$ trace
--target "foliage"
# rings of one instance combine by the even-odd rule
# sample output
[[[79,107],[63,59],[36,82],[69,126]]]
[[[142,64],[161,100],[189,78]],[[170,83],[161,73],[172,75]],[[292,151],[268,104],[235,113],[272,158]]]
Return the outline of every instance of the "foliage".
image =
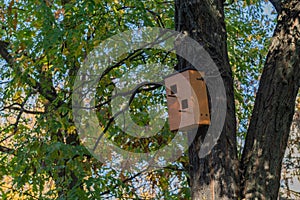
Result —
[[[188,183],[188,162],[186,154],[164,169],[148,172],[129,173],[125,171],[117,171],[93,158],[78,139],[71,108],[71,98],[75,75],[88,54],[104,40],[117,33],[146,26],[157,26],[174,30],[174,8],[173,1],[156,0],[152,1],[138,0],[92,0],[88,1],[74,0],[47,0],[43,1],[31,0],[9,0],[0,2],[0,46],[1,52],[0,69],[0,110],[0,152],[0,194],[3,199],[101,199],[108,198],[131,199],[188,199],[190,195]],[[235,78],[235,93],[239,126],[239,137],[242,144],[251,114],[255,92],[266,53],[273,21],[263,11],[263,4],[259,1],[247,1],[236,2],[226,7],[226,19],[228,35],[228,51]],[[129,52],[100,80],[97,90],[96,108],[100,125],[107,129],[106,136],[125,149],[130,150],[142,145],[138,151],[150,151],[159,147],[157,141],[169,141],[172,136],[167,126],[153,138],[149,140],[138,140],[132,137],[123,137],[123,132],[116,127],[112,120],[110,102],[113,97],[116,81],[123,74],[131,70],[136,70],[140,64],[159,62],[168,66],[174,66],[176,57],[154,49],[145,49],[137,52]],[[149,88],[144,86],[137,93],[129,107],[133,121],[141,125],[147,125],[152,112],[148,106],[159,103],[165,107],[165,100],[162,96],[163,87]]]
[[[55,198],[86,199],[90,198],[97,199],[114,196],[120,198],[136,198],[145,195],[148,185],[156,185],[155,194],[166,196],[171,196],[179,192],[181,187],[169,192],[169,187],[175,181],[150,179],[148,174],[130,174],[126,172],[116,171],[94,159],[78,140],[75,126],[72,120],[71,99],[73,82],[78,69],[89,52],[103,40],[119,32],[144,26],[157,26],[173,28],[173,15],[172,2],[156,1],[149,2],[143,1],[24,1],[12,0],[1,3],[1,40],[10,57],[3,57],[1,69],[1,79],[2,81],[0,95],[2,99],[1,145],[5,145],[8,151],[1,153],[1,175],[2,185],[1,194],[3,198],[39,198],[46,199]],[[164,53],[145,51],[124,55],[126,59],[121,62],[105,76],[99,83],[97,103],[102,104],[98,107],[99,121],[105,126],[108,121],[110,110],[107,100],[111,98],[111,93],[114,89],[113,78],[119,78],[125,71],[136,67],[148,56],[149,62],[164,58]],[[146,92],[140,92],[139,98],[135,98],[130,107],[134,120],[145,117],[140,123],[147,123],[147,110],[141,106],[148,102],[151,94]],[[184,173],[177,163],[178,172],[174,170],[170,171],[166,178],[176,177],[176,181],[185,182]],[[114,136],[116,144],[122,140],[120,131],[114,130],[114,126],[109,126],[109,136]],[[165,171],[151,172],[152,177]],[[139,183],[135,183],[136,179],[143,180]],[[130,149],[130,143],[124,146]]]
[[[300,175],[299,167],[300,165],[300,159],[299,154],[300,148],[299,144],[300,130],[300,100],[299,96],[298,96],[296,104],[296,111],[294,116],[290,134],[289,141],[286,152],[285,153],[285,157],[283,160],[281,176],[282,176],[281,181],[281,188],[280,192],[282,197],[289,199],[296,199],[300,197],[299,187]]]
[[[226,17],[228,40],[228,52],[233,72],[235,84],[235,98],[238,129],[239,154],[241,152],[248,127],[252,111],[260,77],[268,50],[269,40],[273,31],[275,23],[274,22],[275,17],[268,9],[272,9],[270,4],[258,1],[253,4],[246,6],[245,2],[238,2],[226,9]]]

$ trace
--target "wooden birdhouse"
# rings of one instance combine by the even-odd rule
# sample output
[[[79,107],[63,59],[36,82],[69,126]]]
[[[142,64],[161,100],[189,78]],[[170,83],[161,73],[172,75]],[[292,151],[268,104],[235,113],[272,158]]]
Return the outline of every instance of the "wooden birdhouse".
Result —
[[[169,120],[170,130],[189,130],[200,125],[209,125],[210,121],[208,99],[205,82],[203,78],[203,73],[201,73],[196,70],[187,70],[180,73],[170,76],[165,79],[165,84],[167,96],[167,101]]]

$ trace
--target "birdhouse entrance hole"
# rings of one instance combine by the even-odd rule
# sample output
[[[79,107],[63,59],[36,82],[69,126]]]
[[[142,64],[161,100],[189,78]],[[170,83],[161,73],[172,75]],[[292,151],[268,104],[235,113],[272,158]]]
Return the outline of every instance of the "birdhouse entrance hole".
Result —
[[[209,125],[210,121],[208,99],[205,82],[203,78],[204,74],[195,70],[187,70],[180,73],[175,74],[170,76],[165,79],[165,83],[167,96],[167,102],[170,128],[173,132],[173,130],[188,130],[201,125]]]

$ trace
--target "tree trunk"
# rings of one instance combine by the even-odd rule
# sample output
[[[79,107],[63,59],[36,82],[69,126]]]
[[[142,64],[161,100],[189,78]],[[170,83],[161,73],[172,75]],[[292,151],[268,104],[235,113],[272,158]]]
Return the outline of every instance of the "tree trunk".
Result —
[[[289,136],[290,127],[295,109],[295,104],[300,82],[300,42],[300,4],[299,0],[292,0],[284,5],[278,18],[278,22],[269,51],[261,79],[249,128],[246,139],[241,168],[243,172],[243,180],[242,184],[243,188],[241,196],[250,199],[256,198],[261,199],[277,199],[280,182],[280,178],[282,162]]]
[[[281,163],[283,158],[287,143],[291,123],[294,112],[295,101],[300,83],[300,24],[300,0],[290,0],[286,3],[276,4],[277,10],[280,11],[277,25],[261,79],[250,124],[240,165],[237,156],[235,111],[232,74],[227,53],[226,38],[226,33],[222,0],[203,0],[199,1],[175,0],[176,11],[175,16],[176,30],[186,32],[191,37],[203,45],[218,67],[223,79],[227,95],[227,115],[223,130],[218,142],[209,155],[204,158],[199,158],[198,155],[207,127],[200,128],[195,139],[189,149],[191,191],[192,189],[192,199],[277,199],[280,182]],[[184,69],[187,63],[179,57],[177,69]]]
[[[175,1],[176,15],[175,13],[176,30],[188,33],[188,36],[194,39],[204,46],[206,50],[210,55],[218,67],[223,79],[226,90],[227,98],[227,114],[225,124],[217,145],[213,149],[209,155],[200,159],[198,155],[203,137],[207,131],[207,127],[202,127],[199,129],[196,137],[189,149],[190,169],[190,175],[192,195],[192,199],[236,199],[238,195],[238,190],[237,183],[239,182],[238,173],[238,164],[236,142],[236,131],[235,110],[233,88],[233,81],[232,74],[227,53],[226,36],[223,8],[223,0],[214,0],[213,2],[206,0],[199,1],[179,0]],[[179,59],[177,69],[184,69],[186,64],[183,60]]]

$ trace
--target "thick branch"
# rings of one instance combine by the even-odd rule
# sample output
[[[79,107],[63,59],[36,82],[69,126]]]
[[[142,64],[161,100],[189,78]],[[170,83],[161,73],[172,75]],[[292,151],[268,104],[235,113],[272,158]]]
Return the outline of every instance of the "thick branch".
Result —
[[[281,165],[289,137],[290,127],[293,118],[295,107],[295,102],[299,88],[300,72],[300,4],[299,0],[291,0],[285,7],[284,11],[278,16],[278,24],[275,30],[272,42],[261,79],[246,139],[242,160],[241,170],[243,171],[243,179],[242,186],[244,187],[241,196],[247,199],[277,199],[280,183]]]

